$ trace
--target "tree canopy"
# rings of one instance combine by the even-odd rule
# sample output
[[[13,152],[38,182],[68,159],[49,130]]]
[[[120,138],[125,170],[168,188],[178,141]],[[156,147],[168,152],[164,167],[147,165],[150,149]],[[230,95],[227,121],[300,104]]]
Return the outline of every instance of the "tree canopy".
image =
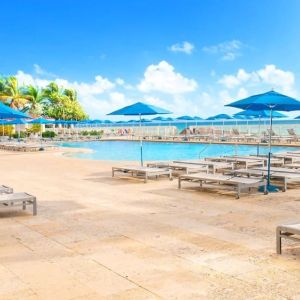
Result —
[[[7,77],[0,77],[0,100],[11,107],[26,112],[35,117],[41,116],[41,115],[50,117],[55,119],[72,120],[80,120],[87,119],[88,117],[79,102],[77,96],[77,92],[73,89],[58,86],[55,82],[51,82],[44,88],[40,88],[32,85],[24,86],[20,86],[16,77],[12,76]]]

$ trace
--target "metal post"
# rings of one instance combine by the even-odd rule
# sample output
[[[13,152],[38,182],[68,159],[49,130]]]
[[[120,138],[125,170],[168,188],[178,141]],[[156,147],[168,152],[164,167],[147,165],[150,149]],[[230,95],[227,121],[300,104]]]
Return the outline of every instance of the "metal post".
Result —
[[[271,159],[271,149],[272,145],[271,147],[272,135],[272,109],[273,109],[271,106],[270,113],[270,123],[269,140],[269,146],[268,161],[268,165],[267,182],[267,186],[270,187],[270,175]]]
[[[259,156],[260,148],[260,137],[261,139],[260,135],[261,127],[260,129],[261,123],[261,117],[259,114],[259,124],[258,133],[258,137],[257,152],[257,156]]]
[[[139,121],[140,137],[140,158],[141,166],[143,166],[143,147],[142,134],[142,130],[141,132],[142,128],[141,115],[140,113],[139,116]]]

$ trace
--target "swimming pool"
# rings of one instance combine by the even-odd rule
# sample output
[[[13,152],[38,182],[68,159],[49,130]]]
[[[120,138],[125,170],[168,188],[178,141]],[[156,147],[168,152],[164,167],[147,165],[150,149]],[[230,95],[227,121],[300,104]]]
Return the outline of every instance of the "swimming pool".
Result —
[[[182,143],[170,143],[148,142],[143,142],[143,155],[145,161],[160,160],[198,159],[199,158],[226,155],[238,155],[257,154],[257,146],[240,145],[206,144]],[[140,146],[139,142],[123,141],[98,141],[94,142],[68,142],[60,143],[61,146],[75,148],[87,148],[93,151],[90,153],[72,153],[67,155],[74,157],[83,159],[104,160],[136,161],[140,159]],[[292,147],[273,147],[273,153],[281,151],[295,150],[298,148]],[[260,146],[260,153],[267,153],[269,148],[265,146]]]

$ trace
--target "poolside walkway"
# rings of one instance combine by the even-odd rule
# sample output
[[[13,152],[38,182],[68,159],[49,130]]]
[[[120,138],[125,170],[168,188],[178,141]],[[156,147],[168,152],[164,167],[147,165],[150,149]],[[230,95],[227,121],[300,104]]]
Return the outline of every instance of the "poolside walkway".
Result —
[[[239,201],[225,192],[221,194],[200,192],[195,190],[178,190],[176,179],[172,182],[164,179],[145,184],[141,181],[111,178],[111,163],[66,158],[54,153],[10,153],[0,152],[0,183],[12,186],[17,191],[26,191],[38,197],[38,217],[19,210],[11,212],[0,210],[0,299],[71,299],[75,300],[104,299],[289,299],[300,299],[300,247],[285,242],[283,256],[275,255],[275,226],[281,222],[300,220],[300,205],[299,190],[291,189],[285,193],[243,196]]]

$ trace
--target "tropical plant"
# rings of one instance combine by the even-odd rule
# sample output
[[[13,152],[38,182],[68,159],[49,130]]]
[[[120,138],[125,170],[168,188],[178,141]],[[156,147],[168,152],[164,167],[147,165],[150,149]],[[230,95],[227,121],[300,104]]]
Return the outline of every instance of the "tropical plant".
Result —
[[[57,83],[51,82],[43,89],[32,85],[26,86],[19,86],[17,78],[13,76],[8,77],[0,77],[0,100],[14,108],[24,111],[35,117],[42,115],[57,119],[70,120],[80,120],[88,118],[80,104],[77,97],[77,92],[73,89],[60,87]]]
[[[80,104],[77,98],[77,94],[75,90],[71,89],[67,89],[59,88],[56,83],[52,82],[46,87],[44,91],[44,95],[48,100],[47,104],[44,107],[44,114],[48,116],[56,119],[71,120],[79,120],[86,119],[87,117]]]
[[[34,116],[38,116],[42,114],[43,112],[43,104],[45,104],[47,100],[42,89],[32,86],[34,85],[30,85],[24,89],[24,93],[26,96],[28,100],[25,106],[24,111],[28,111],[30,115]]]
[[[24,92],[24,88],[20,87],[19,86],[17,78],[13,76],[12,76],[5,78],[1,79],[0,90],[0,99],[5,103],[10,105],[10,107],[19,109],[23,109],[26,104],[28,100],[28,98]]]

